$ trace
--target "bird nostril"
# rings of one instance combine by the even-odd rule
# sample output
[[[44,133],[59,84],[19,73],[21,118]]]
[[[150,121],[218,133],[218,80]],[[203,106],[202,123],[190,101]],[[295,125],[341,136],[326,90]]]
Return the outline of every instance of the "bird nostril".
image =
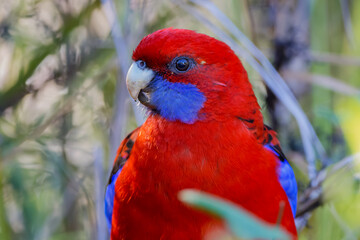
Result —
[[[146,66],[146,65],[145,61],[140,60],[136,62],[138,63],[137,64],[140,69],[144,69]]]

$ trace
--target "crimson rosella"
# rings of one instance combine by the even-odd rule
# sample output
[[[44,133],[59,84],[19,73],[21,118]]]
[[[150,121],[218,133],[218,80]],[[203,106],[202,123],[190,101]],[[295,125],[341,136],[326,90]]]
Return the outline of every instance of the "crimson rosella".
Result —
[[[245,70],[239,59],[226,44],[209,36],[189,30],[169,28],[157,31],[145,37],[133,52],[133,62],[127,74],[127,87],[132,98],[139,101],[148,109],[149,115],[145,123],[127,136],[120,145],[106,191],[105,210],[112,239],[203,239],[212,229],[226,229],[225,224],[219,219],[189,207],[178,201],[178,191],[188,188],[198,189],[227,199],[241,206],[259,218],[273,225],[279,220],[279,213],[284,210],[279,224],[296,238],[297,233],[294,222],[294,216],[296,209],[297,187],[293,171],[282,152],[274,131],[264,124],[260,109]]]

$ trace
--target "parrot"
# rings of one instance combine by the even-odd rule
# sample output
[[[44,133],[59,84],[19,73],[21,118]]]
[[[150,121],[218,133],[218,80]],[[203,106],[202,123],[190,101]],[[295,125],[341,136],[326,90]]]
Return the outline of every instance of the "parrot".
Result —
[[[262,113],[244,67],[238,57],[227,44],[208,35],[185,29],[165,28],[154,32],[144,37],[133,52],[131,65],[126,76],[126,83],[129,93],[134,100],[140,102],[147,113],[147,120],[123,140],[118,149],[105,193],[105,213],[111,239],[206,239],[212,231],[226,230],[226,224],[219,218],[190,207],[178,200],[178,192],[184,189],[197,189],[226,199],[242,207],[258,218],[269,224],[277,224],[289,233],[294,240],[298,237],[294,219],[296,211],[297,185],[293,170],[281,149],[276,132],[264,124]]]

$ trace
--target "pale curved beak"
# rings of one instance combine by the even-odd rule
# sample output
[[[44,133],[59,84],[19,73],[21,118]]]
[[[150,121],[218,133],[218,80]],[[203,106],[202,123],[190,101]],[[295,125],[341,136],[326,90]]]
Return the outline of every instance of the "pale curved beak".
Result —
[[[155,74],[152,70],[146,67],[141,68],[140,66],[139,68],[139,61],[137,62],[133,62],[128,71],[126,78],[126,82],[128,90],[132,98],[135,100],[137,99],[141,90],[147,87],[152,79],[154,78]]]

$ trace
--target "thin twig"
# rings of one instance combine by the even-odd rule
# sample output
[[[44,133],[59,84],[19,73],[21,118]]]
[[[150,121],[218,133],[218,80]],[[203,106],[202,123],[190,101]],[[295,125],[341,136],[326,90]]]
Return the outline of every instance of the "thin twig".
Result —
[[[125,127],[127,122],[128,108],[128,104],[129,98],[126,89],[125,80],[124,82],[126,71],[130,65],[129,55],[126,40],[123,35],[121,26],[117,19],[115,4],[112,0],[102,0],[102,6],[106,13],[107,18],[111,27],[111,32],[116,51],[118,58],[118,66],[121,71],[121,75],[117,76],[117,82],[115,92],[115,97],[113,113],[110,130],[110,150],[108,162],[111,163],[114,158],[116,154],[116,150],[120,143],[122,138],[125,134],[124,125]],[[130,11],[128,8],[126,12]],[[107,164],[110,166],[112,164]]]
[[[340,0],[341,10],[346,36],[351,46],[354,48],[356,47],[355,41],[354,39],[353,28],[352,26],[350,13],[348,0]]]
[[[243,4],[245,9],[244,14],[245,12],[245,16],[248,21],[250,26],[249,29],[251,36],[251,40],[255,43],[253,44],[257,44],[256,28],[254,20],[253,14],[250,7],[249,0],[243,0]]]
[[[102,180],[104,179],[104,171],[102,163],[104,158],[103,154],[103,150],[100,144],[99,145],[95,147],[94,154],[94,180],[95,196],[96,218],[96,231],[96,239],[99,240],[105,240],[109,238],[105,223],[106,223],[104,212],[104,194],[105,190],[104,185]]]
[[[359,57],[355,57],[342,55],[332,53],[314,52],[309,52],[308,55],[309,60],[314,62],[327,63],[335,65],[352,66],[360,66],[360,59]]]
[[[355,160],[360,158],[360,153],[359,153],[349,156],[334,164],[329,166],[318,173],[315,179],[313,179],[313,185],[308,187],[298,199],[298,206],[296,216],[296,223],[298,230],[302,229],[311,215],[310,212],[316,208],[324,203],[323,194],[324,190],[322,185],[325,180],[330,177],[342,170],[346,168],[350,168]]]
[[[122,28],[116,13],[115,3],[111,0],[102,0],[102,5],[106,13],[107,18],[111,27],[111,32],[117,55],[119,68],[122,72],[118,77],[115,92],[115,101],[110,130],[110,146],[109,163],[115,158],[117,149],[121,141],[125,134],[125,127],[127,122],[129,101],[130,100],[125,81],[127,71],[130,65],[130,53],[129,40],[132,33],[129,33],[125,36]],[[131,101],[136,120],[139,126],[143,123],[145,118],[143,114],[137,107],[135,103]],[[129,14],[130,10],[129,4],[127,1],[126,8],[126,14]],[[109,164],[110,168],[111,164]]]
[[[340,80],[333,77],[322,75],[303,72],[286,71],[282,71],[282,75],[286,78],[291,79],[302,81],[318,85],[319,86],[329,89],[336,92],[348,95],[360,95],[360,89],[358,89],[352,86],[347,84]]]
[[[331,213],[338,224],[342,229],[346,235],[345,236],[343,239],[352,240],[356,240],[358,239],[355,235],[354,233],[341,218],[338,213],[333,204],[331,204],[330,207],[330,213]]]

